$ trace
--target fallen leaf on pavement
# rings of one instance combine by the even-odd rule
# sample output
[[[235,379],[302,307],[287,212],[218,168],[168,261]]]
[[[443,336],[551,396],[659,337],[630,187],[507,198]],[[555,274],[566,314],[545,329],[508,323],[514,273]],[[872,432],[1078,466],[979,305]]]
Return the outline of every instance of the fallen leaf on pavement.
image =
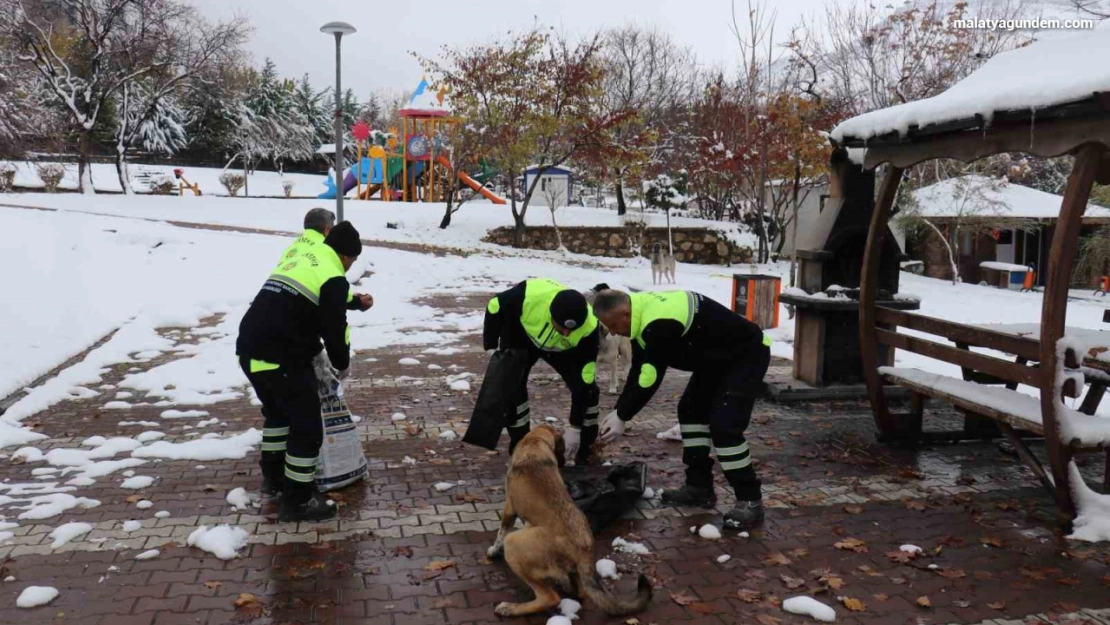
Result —
[[[782,621],[780,619],[764,614],[760,614],[756,616],[756,620],[763,625],[780,625]]]
[[[863,512],[863,508],[859,506],[852,505],[850,506],[844,506],[843,510],[849,514],[859,514]]]
[[[1063,613],[1071,613],[1076,612],[1080,609],[1077,604],[1069,602],[1059,602],[1054,604],[1051,609],[1052,612]]]
[[[423,427],[420,427],[411,425],[407,425],[402,429],[410,436],[415,437],[419,435],[423,431]]]
[[[927,596],[922,596],[917,599],[915,603],[919,606],[923,608],[928,608],[932,607],[931,602]]]
[[[204,583],[205,588],[213,589],[218,588],[222,586],[222,582],[218,581],[208,581]]]
[[[877,594],[873,594],[872,596],[876,601],[883,602],[887,601],[889,598],[889,596],[883,593],[879,593]]]
[[[1003,547],[1003,541],[996,537],[985,536],[980,539],[982,544],[999,548]]]
[[[393,548],[392,552],[394,557],[402,557],[411,558],[413,554],[413,549],[408,546],[401,546]]]
[[[134,495],[127,497],[125,501],[128,503],[136,503],[144,499],[144,495]]]
[[[741,600],[747,603],[754,603],[762,599],[762,592],[750,589],[742,588],[737,593],[737,597]]]
[[[841,601],[846,608],[854,612],[861,612],[866,611],[866,605],[861,601],[857,599],[848,597],[842,597]]]
[[[783,566],[792,564],[792,561],[780,552],[773,552],[764,557],[763,562],[768,565],[781,565]]]
[[[904,502],[906,508],[911,510],[922,511],[926,510],[927,508],[926,504],[918,500],[911,499],[907,499],[902,501]]]
[[[966,577],[966,573],[962,570],[958,569],[941,569],[936,571],[940,576],[949,579],[960,579]]]
[[[803,587],[806,583],[804,579],[792,577],[784,574],[780,575],[780,579],[787,588],[793,590]]]
[[[992,609],[1000,610],[1004,609],[1006,605],[1005,601],[1000,601],[996,602],[988,603],[987,606]]]
[[[253,594],[247,593],[240,593],[234,601],[235,608],[245,615],[252,617],[260,617],[263,611],[263,606]]]
[[[1069,586],[1075,586],[1081,583],[1079,577],[1066,577],[1060,578],[1057,581],[1059,584]]]
[[[697,598],[691,596],[683,592],[678,594],[670,593],[670,598],[677,604],[683,606],[687,606],[697,602]]]
[[[798,559],[808,556],[810,552],[808,548],[800,547],[787,552],[787,555],[793,558]]]
[[[423,580],[430,580],[440,576],[448,569],[455,567],[455,560],[448,560],[446,561],[434,561],[425,566],[425,572],[423,575]]]
[[[1044,571],[1040,570],[1032,569],[1025,567],[1020,568],[1021,575],[1035,580],[1042,581],[1046,579],[1046,575]]]
[[[689,606],[690,609],[702,614],[712,614],[716,609],[710,604],[702,602],[697,602],[699,603],[694,603]]]
[[[640,621],[638,619],[634,618],[630,618],[625,621],[625,625],[640,625]]]
[[[916,558],[918,554],[917,552],[911,552],[899,550],[887,552],[886,555],[891,561],[904,564],[908,563]]]
[[[432,609],[441,609],[455,606],[452,599],[446,598],[442,599],[438,599],[431,604]]]
[[[868,547],[864,541],[854,538],[846,538],[842,540],[834,543],[834,547],[841,550],[850,550],[859,553],[868,553]]]

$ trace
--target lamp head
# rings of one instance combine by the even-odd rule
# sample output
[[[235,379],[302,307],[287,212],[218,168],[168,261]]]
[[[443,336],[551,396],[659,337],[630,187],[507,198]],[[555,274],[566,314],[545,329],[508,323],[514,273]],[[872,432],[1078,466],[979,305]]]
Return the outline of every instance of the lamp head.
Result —
[[[338,21],[334,21],[321,26],[320,31],[327,34],[339,35],[340,36],[350,34],[357,32],[355,27],[347,23]]]

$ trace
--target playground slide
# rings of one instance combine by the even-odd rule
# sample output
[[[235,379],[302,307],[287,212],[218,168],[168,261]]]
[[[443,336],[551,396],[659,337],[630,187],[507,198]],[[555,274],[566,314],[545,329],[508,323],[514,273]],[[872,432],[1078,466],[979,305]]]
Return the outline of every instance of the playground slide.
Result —
[[[347,174],[344,180],[344,185],[343,194],[347,193],[356,186],[356,179],[353,170],[348,170]],[[334,186],[330,186],[326,191],[318,195],[318,199],[335,199],[335,190]]]
[[[381,184],[371,184],[366,187],[363,191],[359,198],[360,199],[368,200],[381,189]]]
[[[486,198],[490,200],[493,204],[502,205],[506,204],[506,200],[491,191],[464,172],[460,171],[457,175],[462,182]],[[451,169],[451,163],[441,154],[437,159],[438,163],[449,170]]]
[[[486,198],[490,200],[493,204],[502,205],[506,204],[506,200],[491,191],[465,173],[460,171],[457,175],[462,182]]]

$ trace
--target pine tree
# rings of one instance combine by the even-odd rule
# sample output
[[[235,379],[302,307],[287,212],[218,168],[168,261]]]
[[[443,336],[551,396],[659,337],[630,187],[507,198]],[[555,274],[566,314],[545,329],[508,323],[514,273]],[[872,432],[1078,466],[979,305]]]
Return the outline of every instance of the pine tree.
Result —
[[[331,93],[326,90],[319,92],[314,91],[306,73],[297,84],[293,93],[293,98],[298,111],[309,123],[313,130],[314,139],[315,143],[327,143],[332,131],[332,106],[329,102],[325,102],[323,98]]]

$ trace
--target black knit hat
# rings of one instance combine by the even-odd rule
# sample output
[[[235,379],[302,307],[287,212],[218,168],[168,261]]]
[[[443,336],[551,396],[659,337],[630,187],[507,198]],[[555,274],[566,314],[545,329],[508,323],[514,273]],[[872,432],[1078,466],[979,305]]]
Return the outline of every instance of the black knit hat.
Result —
[[[550,307],[550,312],[555,323],[569,330],[574,330],[582,326],[586,321],[588,314],[587,302],[583,294],[575,290],[568,289],[560,292],[554,297]]]
[[[357,258],[361,252],[362,245],[359,234],[352,224],[348,221],[344,221],[335,225],[331,230],[325,240],[325,244],[333,248],[337,253],[351,257]]]

